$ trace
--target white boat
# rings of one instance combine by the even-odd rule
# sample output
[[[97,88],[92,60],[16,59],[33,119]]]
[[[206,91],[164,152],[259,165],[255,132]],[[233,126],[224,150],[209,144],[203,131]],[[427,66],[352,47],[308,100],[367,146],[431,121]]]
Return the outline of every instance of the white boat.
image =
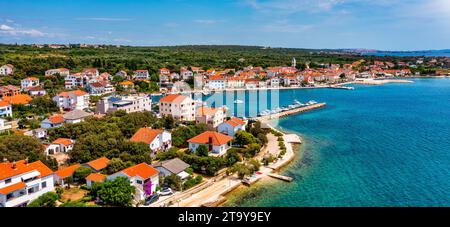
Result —
[[[306,104],[308,105],[312,105],[317,104],[317,102],[313,100],[310,101]]]
[[[241,100],[235,100],[234,103],[237,104],[242,104],[245,102]]]

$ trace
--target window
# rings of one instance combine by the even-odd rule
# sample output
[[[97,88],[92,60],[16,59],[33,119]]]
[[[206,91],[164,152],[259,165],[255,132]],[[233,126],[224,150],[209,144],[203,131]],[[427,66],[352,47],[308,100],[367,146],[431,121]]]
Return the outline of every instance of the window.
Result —
[[[5,180],[5,184],[7,184],[11,183],[11,178]]]
[[[142,181],[140,180],[136,180],[137,185],[138,184],[142,184]]]
[[[47,187],[47,186],[46,182],[42,182],[41,187],[42,189]]]

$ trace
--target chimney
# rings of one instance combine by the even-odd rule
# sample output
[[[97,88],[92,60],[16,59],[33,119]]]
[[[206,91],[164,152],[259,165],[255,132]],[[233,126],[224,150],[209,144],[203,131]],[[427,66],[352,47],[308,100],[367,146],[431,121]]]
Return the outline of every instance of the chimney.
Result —
[[[24,163],[27,165],[28,165],[28,157],[26,158]]]
[[[13,161],[12,165],[12,169],[16,169],[17,165],[16,167],[16,161]]]
[[[213,138],[210,136],[208,139],[208,144],[209,148],[208,146],[208,151],[211,151],[213,146],[212,144],[213,142]]]

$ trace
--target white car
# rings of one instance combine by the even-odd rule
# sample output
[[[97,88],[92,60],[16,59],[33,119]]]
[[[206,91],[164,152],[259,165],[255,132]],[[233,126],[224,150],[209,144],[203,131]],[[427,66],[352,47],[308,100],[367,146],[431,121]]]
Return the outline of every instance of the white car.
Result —
[[[158,192],[159,195],[164,196],[172,195],[173,193],[172,189],[170,188],[163,188],[165,189],[160,189],[162,190]]]

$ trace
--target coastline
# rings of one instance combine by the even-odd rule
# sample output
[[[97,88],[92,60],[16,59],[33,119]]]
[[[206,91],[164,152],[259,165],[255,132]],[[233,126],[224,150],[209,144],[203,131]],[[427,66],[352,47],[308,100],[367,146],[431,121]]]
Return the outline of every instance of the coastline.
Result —
[[[295,160],[303,154],[300,148],[302,146],[303,140],[300,135],[292,133],[288,131],[276,128],[272,125],[272,121],[277,119],[272,119],[270,120],[265,120],[261,123],[264,123],[273,130],[283,134],[283,138],[285,138],[284,142],[287,149],[285,154],[282,159],[279,160],[268,168],[272,169],[271,173],[279,173],[282,169],[287,167]],[[247,185],[242,184],[232,189],[221,195],[225,199],[222,199],[220,203],[216,206],[222,206],[226,204],[230,199],[233,195],[237,194],[241,190],[253,190],[262,184],[270,183],[274,183],[281,180],[275,179],[265,174],[261,179],[254,182],[256,183],[251,185],[245,186]],[[300,139],[300,143],[294,143],[290,142],[289,137],[287,141],[286,138],[291,136],[294,136]]]

